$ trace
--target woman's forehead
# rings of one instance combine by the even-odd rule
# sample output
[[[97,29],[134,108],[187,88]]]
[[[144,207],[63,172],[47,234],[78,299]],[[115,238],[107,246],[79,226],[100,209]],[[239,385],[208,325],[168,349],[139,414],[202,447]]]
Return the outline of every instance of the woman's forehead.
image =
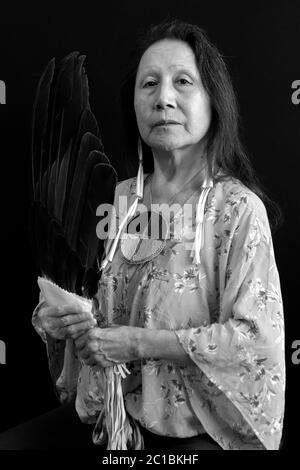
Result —
[[[193,69],[195,71],[197,70],[197,66],[194,53],[190,46],[186,42],[175,39],[164,39],[153,44],[146,50],[141,58],[138,69],[138,73],[142,73],[152,69],[160,69],[164,68],[173,69],[188,67]]]

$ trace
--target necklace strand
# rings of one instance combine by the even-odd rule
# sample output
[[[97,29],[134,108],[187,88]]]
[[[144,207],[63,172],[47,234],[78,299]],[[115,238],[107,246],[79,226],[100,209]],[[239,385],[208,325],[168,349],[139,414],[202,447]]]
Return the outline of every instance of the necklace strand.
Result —
[[[204,165],[201,169],[186,182],[183,184],[180,190],[180,192],[176,192],[167,202],[156,203],[159,204],[166,204],[168,205],[173,202],[178,195],[182,195],[182,190],[187,187],[188,184],[195,180],[198,174],[204,169],[206,165]],[[152,185],[153,179],[153,175],[154,174],[150,175],[149,189],[150,203],[150,211],[153,204]],[[197,188],[193,191],[195,192],[198,188]]]
[[[122,254],[129,263],[134,264],[138,264],[142,262],[148,261],[159,254],[164,249],[166,245],[167,231],[169,234],[170,227],[174,218],[175,218],[182,207],[177,211],[172,213],[172,218],[167,222],[168,227],[164,238],[159,240],[152,239],[151,235],[145,239],[144,235],[148,229],[150,221],[149,219],[139,238],[135,240],[130,239],[126,243],[124,239],[121,245],[121,250]],[[175,201],[177,195],[182,206],[199,188],[199,184],[195,189],[190,187],[188,193],[185,193],[185,197],[182,197],[182,190],[188,186],[193,180],[195,180],[204,167],[190,178],[181,188],[181,190],[174,195],[165,203],[157,203],[156,206],[162,204],[169,205]],[[148,198],[150,203],[150,213],[155,212],[152,207],[154,205],[152,195],[151,186],[153,174],[148,176],[147,179],[150,177]],[[130,243],[127,248],[126,247],[127,243]],[[144,189],[144,197],[145,195],[145,187]],[[129,249],[129,245],[133,246]],[[157,215],[160,215],[160,210]],[[162,214],[161,217],[165,220]],[[145,204],[145,198],[143,198]]]

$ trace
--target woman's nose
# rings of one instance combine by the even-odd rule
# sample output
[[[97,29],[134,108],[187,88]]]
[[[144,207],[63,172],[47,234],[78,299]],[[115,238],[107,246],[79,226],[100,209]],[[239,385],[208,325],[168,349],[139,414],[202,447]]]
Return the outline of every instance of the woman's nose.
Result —
[[[155,103],[155,108],[156,110],[160,110],[168,108],[175,108],[176,106],[175,90],[169,85],[161,85],[157,91],[158,92],[157,97]]]

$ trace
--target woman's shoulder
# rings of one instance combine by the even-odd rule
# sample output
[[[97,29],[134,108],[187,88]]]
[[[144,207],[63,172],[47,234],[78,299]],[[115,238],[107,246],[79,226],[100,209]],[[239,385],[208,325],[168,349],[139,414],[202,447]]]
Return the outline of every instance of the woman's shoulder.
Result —
[[[220,176],[216,181],[212,189],[209,199],[209,207],[214,206],[220,213],[231,214],[231,216],[238,217],[245,213],[253,213],[262,220],[268,220],[267,212],[264,204],[261,198],[253,191],[249,188],[236,177],[230,176]]]

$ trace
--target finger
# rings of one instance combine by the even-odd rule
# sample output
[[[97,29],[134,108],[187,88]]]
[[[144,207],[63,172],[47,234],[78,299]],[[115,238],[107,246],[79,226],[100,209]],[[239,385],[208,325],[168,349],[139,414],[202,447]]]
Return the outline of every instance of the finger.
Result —
[[[86,332],[78,336],[78,338],[76,338],[75,343],[76,348],[78,351],[79,352],[83,350],[87,345],[89,340],[88,336],[88,332]]]
[[[87,347],[92,353],[96,353],[100,351],[100,346],[99,341],[95,340],[93,340],[88,342]]]
[[[66,339],[64,333],[61,332],[61,330],[51,329],[45,329],[47,334],[51,337],[58,340],[64,340]]]
[[[47,331],[52,331],[56,330],[61,329],[62,325],[60,319],[54,317],[50,317],[46,316],[48,317],[42,317],[41,320],[42,327]]]
[[[98,340],[99,340],[101,335],[102,329],[97,327],[98,326],[93,326],[95,327],[90,328],[88,332],[86,332],[86,334],[81,336],[76,342],[76,347],[79,349],[83,348],[89,341]]]
[[[84,309],[83,307],[75,303],[68,303],[70,304],[66,304],[60,307],[63,314],[77,314],[85,312],[90,314],[91,315],[92,315],[91,310]]]
[[[85,344],[86,346],[88,332],[85,331],[76,338],[75,343],[76,349],[79,351],[84,348]]]
[[[82,313],[77,313],[69,314],[62,316],[60,319],[62,326],[68,326],[72,324],[82,323],[87,321],[91,323],[93,327],[96,323],[95,319],[90,313],[86,312],[80,312]]]
[[[75,343],[77,349],[80,350],[87,346],[88,342],[94,339],[94,338],[91,334],[93,330],[97,329],[99,328],[94,327],[85,332],[80,334],[76,340]]]
[[[74,327],[71,328],[72,325],[69,325],[69,320],[64,320],[63,318],[51,317],[45,317],[41,318],[41,322],[42,326],[46,331],[51,332],[61,330],[61,335],[64,336],[67,334],[71,335],[73,334],[77,334],[78,330],[82,332],[94,327],[96,324],[96,319],[86,320],[85,322],[73,323]]]
[[[62,306],[49,306],[41,308],[39,312],[41,316],[50,316],[59,317],[70,314],[80,314],[84,313],[89,317],[93,317],[91,310],[84,309],[80,306],[77,304],[66,304]]]
[[[54,317],[59,316],[58,307],[48,306],[46,307],[44,307],[39,310],[39,314],[38,314],[41,319],[49,317]]]
[[[69,310],[64,311],[66,310],[62,307],[56,306],[50,306],[40,309],[39,313],[39,317],[42,318],[46,318],[50,317],[55,318],[59,318],[67,313],[69,313]],[[80,313],[83,311],[77,312],[76,310],[72,313]]]
[[[86,321],[84,322],[78,323],[74,323],[66,327],[64,327],[61,329],[65,334],[67,336],[78,335],[76,334],[81,333],[85,330],[90,330],[94,325],[94,321]]]
[[[83,327],[85,328],[80,329],[78,332],[74,333],[71,335],[72,339],[76,340],[75,341],[89,331],[90,331],[90,327],[87,331],[87,328]],[[95,326],[94,326],[91,328],[95,328]],[[77,348],[77,345],[76,346]]]
[[[99,354],[103,354],[101,350],[100,349],[99,343],[96,341],[87,341],[85,345],[82,349],[78,351],[78,355],[84,358],[88,357],[88,356],[96,353]]]
[[[80,348],[78,348],[76,343],[77,339],[81,338],[87,331],[86,329],[81,329],[83,330],[79,330],[78,332],[71,335],[72,339],[75,341],[75,345],[78,350]]]

